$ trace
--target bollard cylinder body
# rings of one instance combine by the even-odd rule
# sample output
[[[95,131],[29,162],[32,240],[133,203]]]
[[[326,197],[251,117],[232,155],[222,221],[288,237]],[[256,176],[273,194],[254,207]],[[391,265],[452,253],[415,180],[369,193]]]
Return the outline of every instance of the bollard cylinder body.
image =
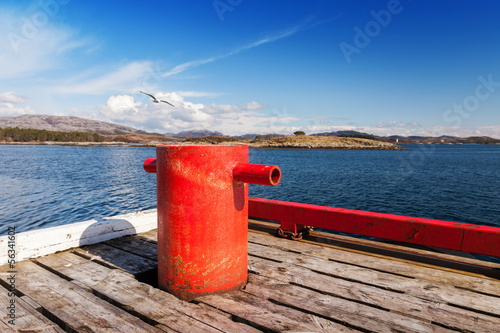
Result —
[[[158,221],[158,279],[159,287],[184,300],[190,300],[206,294],[217,293],[239,289],[245,285],[247,278],[247,249],[248,185],[233,176],[233,169],[239,164],[248,164],[248,146],[173,146],[163,145],[157,147],[156,171],[157,175]]]

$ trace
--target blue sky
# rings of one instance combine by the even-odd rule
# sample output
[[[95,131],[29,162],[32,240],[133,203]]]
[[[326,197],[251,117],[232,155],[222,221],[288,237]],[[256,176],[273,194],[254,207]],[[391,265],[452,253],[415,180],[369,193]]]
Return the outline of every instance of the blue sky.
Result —
[[[485,135],[500,138],[500,1],[427,1],[423,0],[357,1],[272,1],[226,0],[204,1],[101,1],[57,0],[23,1],[3,0],[0,5],[0,116],[14,116],[27,113],[69,115],[114,122],[150,131],[169,133],[195,129],[215,130],[231,135],[250,133],[291,133],[300,129],[309,134],[337,130],[356,130],[381,135]],[[149,92],[176,105],[156,104],[138,90]]]

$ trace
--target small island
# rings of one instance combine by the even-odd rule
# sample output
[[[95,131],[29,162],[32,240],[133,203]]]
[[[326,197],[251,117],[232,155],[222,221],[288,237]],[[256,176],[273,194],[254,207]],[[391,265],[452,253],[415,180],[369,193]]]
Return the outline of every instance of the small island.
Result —
[[[356,137],[328,136],[312,136],[301,134],[303,135],[296,135],[280,136],[269,138],[257,137],[250,140],[243,140],[234,138],[213,136],[201,137],[192,137],[184,139],[186,143],[190,142],[200,144],[248,144],[250,148],[273,149],[361,149],[384,150],[402,150],[405,149],[395,144],[379,140]]]

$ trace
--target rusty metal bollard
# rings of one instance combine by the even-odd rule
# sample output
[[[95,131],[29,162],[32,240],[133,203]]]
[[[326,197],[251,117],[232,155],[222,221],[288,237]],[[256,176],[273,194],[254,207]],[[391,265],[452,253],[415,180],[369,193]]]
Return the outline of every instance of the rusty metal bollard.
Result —
[[[247,283],[248,233],[248,183],[274,186],[278,184],[281,178],[281,171],[278,166],[248,164],[248,145],[230,146],[199,146],[161,145],[156,147],[157,159],[148,158],[144,163],[144,169],[150,173],[157,173],[158,243],[158,286],[183,300],[190,300],[203,295],[225,292],[240,289]]]

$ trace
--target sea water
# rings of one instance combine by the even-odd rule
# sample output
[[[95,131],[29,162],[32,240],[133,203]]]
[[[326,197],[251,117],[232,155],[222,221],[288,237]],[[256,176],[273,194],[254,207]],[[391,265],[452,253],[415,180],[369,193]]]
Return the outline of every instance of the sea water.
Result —
[[[403,145],[411,150],[397,151],[363,150],[269,149],[250,149],[250,163],[278,165],[282,171],[282,182],[276,187],[250,185],[249,192],[251,196],[361,210],[477,224],[500,227],[500,145]],[[88,147],[45,145],[0,145],[0,218],[1,234],[6,234],[8,226],[15,225],[18,232],[77,222],[131,212],[156,208],[156,175],[146,173],[141,166],[147,157],[155,157],[155,148],[129,147]]]

